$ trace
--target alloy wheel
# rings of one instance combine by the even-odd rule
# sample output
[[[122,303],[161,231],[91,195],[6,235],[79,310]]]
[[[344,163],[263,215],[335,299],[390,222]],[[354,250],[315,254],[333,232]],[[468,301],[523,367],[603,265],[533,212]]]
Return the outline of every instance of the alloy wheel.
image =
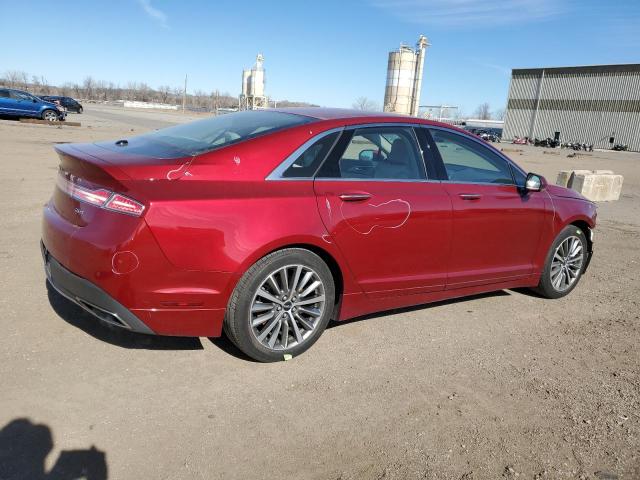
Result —
[[[50,110],[44,112],[44,120],[51,122],[53,122],[58,120],[58,115],[54,112]]]
[[[297,264],[284,266],[272,272],[263,280],[253,297],[249,314],[249,320],[252,332],[261,345],[271,350],[286,350],[302,344],[315,330],[323,315],[325,307],[325,287],[318,273],[308,266]]]
[[[581,271],[584,259],[583,245],[580,239],[575,236],[570,236],[562,241],[555,250],[550,270],[551,282],[554,289],[559,292],[567,291],[577,280]]]

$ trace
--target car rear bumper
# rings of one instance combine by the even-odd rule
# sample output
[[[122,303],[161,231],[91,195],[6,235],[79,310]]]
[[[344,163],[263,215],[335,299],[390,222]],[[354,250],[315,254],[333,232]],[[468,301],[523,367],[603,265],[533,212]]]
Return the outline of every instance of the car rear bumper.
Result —
[[[127,329],[168,336],[215,337],[220,336],[231,286],[231,274],[227,272],[186,270],[177,267],[167,260],[152,235],[144,220],[83,206],[87,220],[85,227],[71,223],[57,211],[50,201],[44,208],[42,231],[43,253],[55,262],[50,264],[52,272],[50,283],[65,296],[103,320]]]
[[[52,287],[62,295],[104,323],[143,334],[174,336],[197,336],[217,337],[221,335],[226,308],[128,308],[119,302],[103,289],[91,282],[75,274],[56,260],[41,241],[41,247],[47,280]]]
[[[97,286],[73,273],[61,265],[56,259],[52,257],[41,241],[41,248],[47,280],[52,287],[62,295],[105,323],[137,332],[148,334],[155,334],[152,330],[129,310],[122,305]]]

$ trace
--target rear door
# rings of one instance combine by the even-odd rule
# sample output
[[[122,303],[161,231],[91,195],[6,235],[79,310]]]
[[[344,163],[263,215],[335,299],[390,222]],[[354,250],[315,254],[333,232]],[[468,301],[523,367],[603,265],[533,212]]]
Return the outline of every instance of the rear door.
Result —
[[[6,89],[0,89],[0,114],[13,115],[17,114],[18,112],[17,110],[16,99],[11,96],[10,90]]]
[[[547,204],[547,195],[543,192],[526,192],[518,186],[514,175],[523,176],[513,165],[482,141],[452,130],[440,128],[429,128],[434,153],[442,171],[443,185],[451,199],[453,207],[453,221],[452,246],[447,288],[454,288],[493,283],[524,277],[532,274],[534,257],[538,247],[543,225],[551,212]]]
[[[348,129],[341,136],[333,150],[316,175],[314,185],[319,211],[332,239],[342,251],[359,285],[369,296],[388,296],[441,290],[445,288],[451,229],[451,200],[440,182],[428,179],[413,128],[409,126],[381,126]]]

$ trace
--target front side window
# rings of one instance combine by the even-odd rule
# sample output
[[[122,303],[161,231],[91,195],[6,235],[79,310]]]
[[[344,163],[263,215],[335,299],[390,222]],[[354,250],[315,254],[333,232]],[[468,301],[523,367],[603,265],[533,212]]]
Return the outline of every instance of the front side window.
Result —
[[[510,167],[506,161],[486,147],[459,134],[442,130],[430,129],[431,135],[443,162],[449,180],[455,182],[510,184],[514,183]]]
[[[352,132],[352,136],[342,151],[326,162],[317,176],[327,178],[360,179],[399,180],[421,180],[426,178],[422,157],[417,147],[414,134],[410,127],[372,127],[358,129]]]

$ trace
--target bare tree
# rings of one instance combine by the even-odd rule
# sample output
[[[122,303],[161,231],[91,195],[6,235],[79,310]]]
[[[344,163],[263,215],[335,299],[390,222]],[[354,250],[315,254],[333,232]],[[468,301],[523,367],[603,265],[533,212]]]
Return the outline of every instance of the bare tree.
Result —
[[[171,94],[171,87],[167,85],[163,85],[159,87],[158,86],[159,101],[162,103],[167,103]]]
[[[23,71],[10,70],[5,72],[5,80],[9,87],[17,88],[25,90],[28,88],[28,77],[27,73]]]
[[[87,99],[95,99],[95,90],[96,84],[95,80],[90,76],[86,76],[83,82],[84,93]]]
[[[353,108],[358,110],[373,111],[378,110],[379,108],[377,103],[363,96],[356,99],[356,101],[352,104]]]
[[[11,70],[0,76],[0,85],[32,91],[36,94],[42,94],[68,96],[84,100],[101,101],[131,100],[177,104],[182,104],[183,88],[164,85],[154,89],[144,82],[129,81],[124,87],[102,80],[97,80],[90,76],[86,76],[81,84],[73,82],[67,82],[58,86],[49,84],[44,76],[28,76],[26,72]],[[221,108],[238,108],[238,99],[227,92],[221,92],[215,89],[208,92],[198,90],[186,95],[187,106],[208,111],[216,111]],[[374,110],[378,108],[376,103],[364,98],[358,100],[358,108]],[[290,102],[285,99],[277,102],[283,106],[312,106],[305,102]]]
[[[507,111],[503,108],[497,110],[496,111],[493,116],[494,116],[495,119],[503,121],[505,120],[506,112]]]
[[[491,114],[490,107],[489,103],[485,102],[486,103],[480,104],[476,110],[475,115],[477,119],[486,120],[492,119],[491,118]]]

